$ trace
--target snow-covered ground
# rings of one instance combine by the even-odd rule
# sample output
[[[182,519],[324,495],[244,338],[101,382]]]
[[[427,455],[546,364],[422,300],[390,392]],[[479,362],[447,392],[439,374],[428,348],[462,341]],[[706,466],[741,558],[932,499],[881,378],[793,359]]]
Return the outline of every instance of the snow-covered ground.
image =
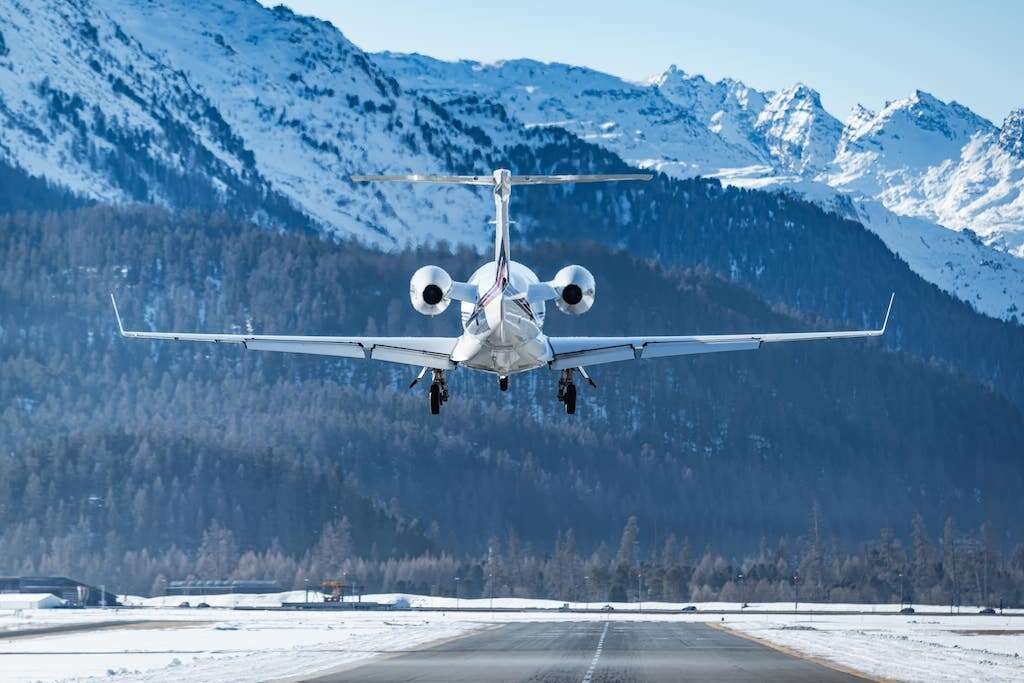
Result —
[[[786,650],[886,680],[913,681],[1024,681],[1024,619],[1004,616],[914,617],[868,616],[749,615],[725,618],[724,627]]]
[[[876,613],[896,610],[899,605],[800,605],[801,614],[792,614],[792,603],[752,603],[749,609],[776,611],[772,614],[713,614],[711,610],[736,610],[737,603],[696,603],[697,613],[626,613],[638,604],[613,603],[615,611],[598,613],[560,612],[561,601],[496,597],[494,608],[526,608],[532,611],[488,612],[445,611],[311,612],[223,609],[216,606],[268,607],[304,598],[304,591],[268,595],[189,596],[192,605],[204,600],[214,609],[177,609],[183,598],[130,598],[142,607],[130,609],[44,610],[0,611],[0,634],[6,636],[21,631],[82,625],[81,630],[0,638],[0,665],[3,681],[74,680],[162,681],[167,680],[249,681],[292,678],[330,670],[386,653],[409,649],[513,621],[595,620],[706,621],[790,651],[883,678],[897,680],[1024,680],[1024,618],[1017,616],[980,616],[975,608],[963,608],[964,616],[895,616]],[[454,608],[456,599],[390,594],[363,597],[368,601],[408,603],[412,607]],[[490,599],[459,600],[459,607],[490,607]],[[644,609],[681,609],[683,603],[644,603]],[[863,614],[829,616],[819,613],[826,610],[859,611]],[[945,611],[948,607],[918,607],[918,611]]]
[[[489,626],[485,621],[465,615],[378,612],[368,613],[288,612],[178,609],[27,611],[18,616],[0,616],[5,633],[12,631],[12,621],[20,620],[22,628],[118,621],[151,623],[125,623],[123,627],[94,629],[0,640],[0,679],[6,682],[25,681],[97,680],[115,677],[119,681],[255,681],[278,680],[328,670],[383,653],[411,648]]]

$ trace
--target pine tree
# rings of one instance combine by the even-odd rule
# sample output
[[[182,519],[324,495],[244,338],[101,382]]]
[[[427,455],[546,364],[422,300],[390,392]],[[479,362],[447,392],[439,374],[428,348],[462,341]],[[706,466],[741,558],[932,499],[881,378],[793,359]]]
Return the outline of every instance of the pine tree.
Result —
[[[935,586],[936,578],[934,550],[923,517],[917,513],[912,520],[912,531],[911,542],[913,555],[911,584],[913,591],[913,600],[920,602],[928,595],[930,590]]]
[[[226,579],[235,567],[238,560],[238,552],[233,533],[228,529],[222,527],[215,519],[203,534],[202,540],[196,560],[196,571],[201,579]]]

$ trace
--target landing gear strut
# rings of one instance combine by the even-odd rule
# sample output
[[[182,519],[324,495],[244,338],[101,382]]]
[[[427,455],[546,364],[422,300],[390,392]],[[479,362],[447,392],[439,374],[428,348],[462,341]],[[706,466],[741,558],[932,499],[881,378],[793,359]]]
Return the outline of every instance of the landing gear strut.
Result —
[[[504,392],[508,391],[509,385],[509,376],[499,376],[499,389]]]
[[[558,388],[558,399],[564,403],[566,414],[574,414],[576,410],[576,399],[577,393],[574,381],[574,368],[568,368],[561,371]]]
[[[439,414],[441,405],[449,400],[449,393],[446,378],[443,370],[439,369],[432,369],[432,382],[429,391],[430,412],[434,415]]]

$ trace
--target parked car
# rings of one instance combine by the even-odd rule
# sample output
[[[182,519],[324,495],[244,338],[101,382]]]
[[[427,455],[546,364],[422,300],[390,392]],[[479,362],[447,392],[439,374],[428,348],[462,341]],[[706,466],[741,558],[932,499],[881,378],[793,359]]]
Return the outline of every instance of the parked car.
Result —
[[[614,607],[611,607],[613,606],[605,604],[601,609],[601,611],[605,612],[609,612],[614,611]]]
[[[191,607],[190,603],[187,601],[183,601],[177,606],[180,608],[187,608]]]
[[[911,615],[915,614],[915,609],[911,607],[905,607],[899,610],[899,614],[904,615]]]
[[[995,608],[987,607],[980,610],[978,614],[987,615],[992,615],[996,614]]]
[[[209,604],[205,602],[201,602],[196,605],[196,608],[210,608]]]
[[[697,608],[692,605],[691,605],[683,607],[680,611],[683,612],[696,612]]]

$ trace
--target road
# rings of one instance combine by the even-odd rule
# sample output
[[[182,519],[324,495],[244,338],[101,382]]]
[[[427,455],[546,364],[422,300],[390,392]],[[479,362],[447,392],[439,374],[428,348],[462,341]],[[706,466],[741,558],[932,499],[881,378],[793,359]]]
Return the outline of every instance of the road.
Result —
[[[319,683],[356,681],[377,682],[391,681],[448,682],[549,681],[559,683],[714,681],[850,681],[864,680],[776,650],[698,622],[594,621],[513,623],[502,625],[420,650],[392,655],[316,678]]]

